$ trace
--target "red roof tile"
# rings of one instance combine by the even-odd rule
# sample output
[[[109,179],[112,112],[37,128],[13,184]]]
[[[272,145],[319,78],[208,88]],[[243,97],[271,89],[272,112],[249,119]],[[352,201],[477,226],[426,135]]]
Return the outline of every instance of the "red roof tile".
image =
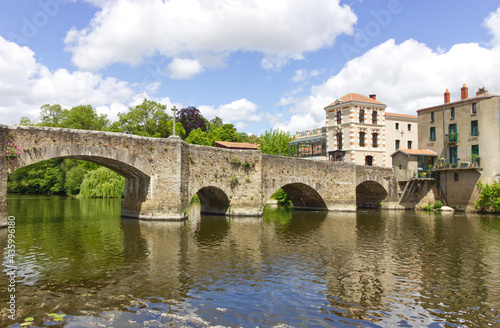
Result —
[[[257,150],[258,148],[258,146],[254,144],[247,143],[231,142],[219,141],[215,141],[216,146],[219,145],[220,145],[224,148],[237,149],[250,149]]]
[[[325,107],[328,107],[336,105],[338,101],[340,101],[344,103],[349,102],[358,102],[376,104],[386,106],[383,103],[366,96],[360,94],[354,93],[349,93],[332,103]]]
[[[393,156],[398,152],[401,152],[407,155],[418,155],[433,156],[437,156],[437,153],[433,151],[426,149],[398,149],[398,150],[394,152],[394,153],[390,155]]]

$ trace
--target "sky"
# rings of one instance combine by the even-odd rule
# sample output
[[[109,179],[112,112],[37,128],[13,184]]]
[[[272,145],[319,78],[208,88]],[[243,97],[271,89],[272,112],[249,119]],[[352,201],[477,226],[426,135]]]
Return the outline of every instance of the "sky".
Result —
[[[324,107],[348,93],[376,94],[378,100],[387,105],[386,111],[416,115],[418,109],[443,103],[443,93],[449,88],[452,101],[460,99],[460,88],[466,82],[471,97],[480,86],[495,94],[500,94],[500,3],[496,0],[471,1],[431,0],[113,0],[1,0],[0,5],[0,124],[15,125],[25,115],[36,122],[43,104],[59,104],[65,108],[89,104],[113,121],[130,107],[140,104],[146,98],[165,104],[168,109],[195,106],[208,120],[217,116],[237,127],[238,131],[260,135],[271,128],[293,132],[326,125]]]

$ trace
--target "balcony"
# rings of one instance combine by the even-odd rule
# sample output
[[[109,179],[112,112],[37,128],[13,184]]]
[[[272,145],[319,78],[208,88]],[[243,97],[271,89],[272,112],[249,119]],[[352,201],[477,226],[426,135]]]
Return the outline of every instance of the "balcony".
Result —
[[[454,144],[458,143],[458,133],[453,132],[448,135],[447,136],[447,143],[450,144]]]

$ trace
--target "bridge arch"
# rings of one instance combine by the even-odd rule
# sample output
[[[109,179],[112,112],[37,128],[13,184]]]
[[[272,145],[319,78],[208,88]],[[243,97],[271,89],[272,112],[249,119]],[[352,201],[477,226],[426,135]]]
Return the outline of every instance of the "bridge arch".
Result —
[[[191,200],[194,195],[198,195],[201,205],[200,212],[204,214],[225,215],[230,207],[230,202],[229,198],[225,192],[221,189],[217,187],[213,186],[207,186],[201,188],[192,195]]]
[[[359,208],[378,208],[381,202],[387,198],[388,194],[386,190],[379,182],[371,180],[366,181],[362,182],[356,186],[356,206]]]
[[[327,211],[328,208],[322,196],[312,187],[304,183],[290,183],[281,187],[288,195],[292,202],[294,209],[301,210],[312,210]],[[270,198],[272,194],[265,199],[265,201]]]
[[[146,160],[135,158],[135,154],[105,147],[83,147],[79,146],[71,147],[65,147],[53,145],[49,146],[37,147],[27,150],[17,158],[7,160],[7,174],[11,173],[23,167],[40,162],[52,159],[75,159],[89,161],[106,167],[125,177],[124,197],[122,204],[122,216],[135,216],[137,211],[137,207],[149,197],[151,181],[151,164]]]

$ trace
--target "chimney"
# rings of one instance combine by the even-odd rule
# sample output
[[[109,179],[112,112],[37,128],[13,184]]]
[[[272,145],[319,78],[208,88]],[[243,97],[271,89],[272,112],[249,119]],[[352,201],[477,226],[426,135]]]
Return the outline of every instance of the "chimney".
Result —
[[[476,96],[478,96],[483,95],[488,93],[488,91],[483,87],[484,88],[479,88],[477,92],[476,91]]]
[[[376,100],[376,94],[373,94],[369,95],[370,98],[374,100]]]
[[[462,89],[461,87],[461,99],[463,100],[468,98],[468,88],[464,82]]]
[[[446,92],[444,94],[444,102],[445,104],[450,103],[450,93],[448,89],[446,89]]]

